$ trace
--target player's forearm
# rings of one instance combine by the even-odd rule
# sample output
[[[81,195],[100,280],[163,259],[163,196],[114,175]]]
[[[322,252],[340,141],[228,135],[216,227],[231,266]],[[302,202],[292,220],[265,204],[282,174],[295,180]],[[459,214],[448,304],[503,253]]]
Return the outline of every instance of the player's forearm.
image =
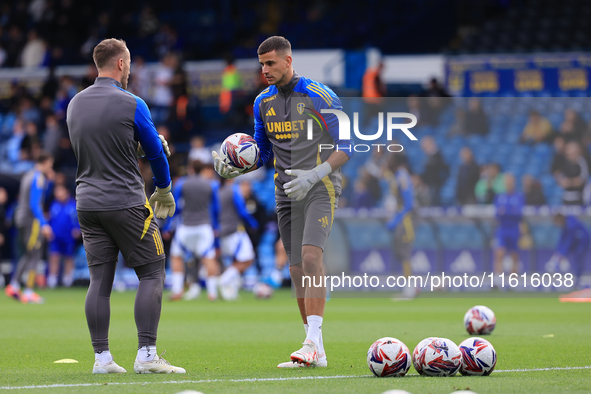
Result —
[[[154,175],[154,181],[155,185],[159,188],[165,188],[169,186],[171,182],[169,165],[167,160],[163,152],[159,156],[149,159],[150,164],[152,171]]]
[[[334,151],[330,156],[327,160],[327,161],[330,165],[333,171],[337,170],[349,160],[349,156],[344,152],[342,151]]]

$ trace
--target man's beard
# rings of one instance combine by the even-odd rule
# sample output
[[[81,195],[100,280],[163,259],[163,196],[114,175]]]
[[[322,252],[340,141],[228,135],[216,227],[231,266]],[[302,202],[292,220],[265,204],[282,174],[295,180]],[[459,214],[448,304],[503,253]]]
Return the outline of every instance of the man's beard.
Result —
[[[122,75],[121,82],[120,80],[123,89],[127,89],[128,82],[129,76],[129,72],[124,72],[123,77]]]

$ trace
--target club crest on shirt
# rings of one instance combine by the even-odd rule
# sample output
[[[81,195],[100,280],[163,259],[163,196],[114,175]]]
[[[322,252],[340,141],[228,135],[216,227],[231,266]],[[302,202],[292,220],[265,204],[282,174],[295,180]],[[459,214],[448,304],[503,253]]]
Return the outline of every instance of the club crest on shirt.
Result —
[[[297,110],[300,115],[303,114],[305,108],[305,104],[303,103],[298,103],[296,109],[297,107]]]

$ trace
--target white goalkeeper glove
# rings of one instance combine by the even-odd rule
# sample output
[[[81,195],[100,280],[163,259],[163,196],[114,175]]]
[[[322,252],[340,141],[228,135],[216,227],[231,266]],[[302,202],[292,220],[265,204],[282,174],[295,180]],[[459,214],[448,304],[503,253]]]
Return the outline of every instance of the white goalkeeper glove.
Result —
[[[176,204],[173,196],[171,192],[172,182],[169,186],[163,189],[156,187],[155,192],[151,196],[149,200],[150,205],[153,207],[154,213],[157,218],[162,219],[166,218],[168,216],[172,217],[174,215],[176,208]]]
[[[288,197],[296,200],[297,201],[304,199],[313,186],[326,176],[332,172],[332,168],[328,162],[324,162],[311,170],[285,170],[286,175],[296,177],[291,181],[284,184],[283,188]]]
[[[171,154],[170,149],[168,143],[164,137],[163,135],[159,135],[159,139],[161,140],[162,146],[166,157],[170,157]],[[140,158],[145,157],[145,153],[140,143],[138,143],[137,153],[137,157]]]
[[[240,169],[230,165],[224,163],[216,151],[212,151],[212,155],[214,160],[214,168],[217,174],[222,177],[226,179],[230,179],[234,178],[238,176],[242,173]]]

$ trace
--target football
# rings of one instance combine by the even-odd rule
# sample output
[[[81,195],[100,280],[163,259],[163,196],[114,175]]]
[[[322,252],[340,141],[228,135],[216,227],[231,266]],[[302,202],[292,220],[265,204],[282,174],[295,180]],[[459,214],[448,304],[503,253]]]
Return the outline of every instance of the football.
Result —
[[[433,338],[424,348],[418,357],[418,362],[423,373],[421,374],[428,376],[454,376],[458,371],[460,369],[462,358],[460,350],[454,342],[446,338]]]
[[[464,325],[469,334],[474,335],[484,335],[491,334],[496,325],[496,318],[494,312],[490,309],[488,307],[479,305],[473,307],[467,311],[464,317]]]
[[[395,338],[385,337],[374,342],[370,347],[367,354],[367,362],[369,368],[376,377],[400,377],[405,375],[411,367],[411,355],[406,345],[402,342]]]
[[[418,362],[419,360],[420,355],[425,348],[435,337],[430,337],[425,339],[424,339],[418,343],[413,352],[412,359],[413,365],[416,371],[421,375],[423,374],[421,364]]]
[[[262,299],[266,299],[271,297],[273,294],[273,288],[269,285],[266,283],[262,282],[258,282],[253,286],[252,291],[256,298]]]
[[[226,138],[221,144],[220,153],[220,157],[224,163],[242,170],[247,170],[253,167],[258,162],[260,155],[259,149],[257,144],[253,137],[247,134],[241,133],[235,133]]]
[[[489,376],[493,371],[497,361],[497,357],[494,347],[485,339],[477,337],[472,337],[461,342],[459,347],[462,355],[462,363],[460,368],[460,372],[462,375],[475,376]]]

